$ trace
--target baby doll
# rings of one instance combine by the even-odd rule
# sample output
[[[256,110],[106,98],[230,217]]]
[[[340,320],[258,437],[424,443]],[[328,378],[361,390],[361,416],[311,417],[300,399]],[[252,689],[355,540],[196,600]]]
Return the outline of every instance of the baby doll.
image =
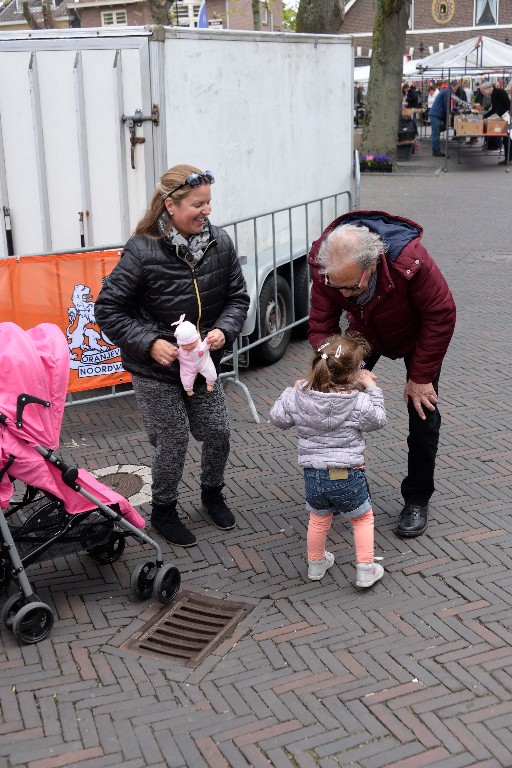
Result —
[[[184,313],[177,322],[171,324],[176,325],[175,336],[180,350],[179,354],[180,376],[182,384],[188,396],[194,395],[193,386],[198,373],[202,374],[205,378],[208,392],[212,392],[217,378],[217,373],[209,352],[209,344],[206,339],[202,341],[196,328],[191,322],[184,320]]]

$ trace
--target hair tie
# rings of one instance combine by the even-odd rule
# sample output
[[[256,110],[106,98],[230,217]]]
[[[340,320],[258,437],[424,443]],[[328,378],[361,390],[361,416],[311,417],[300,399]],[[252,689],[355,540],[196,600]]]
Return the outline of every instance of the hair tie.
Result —
[[[319,356],[323,359],[326,360],[328,359],[328,355],[325,353],[323,353]]]

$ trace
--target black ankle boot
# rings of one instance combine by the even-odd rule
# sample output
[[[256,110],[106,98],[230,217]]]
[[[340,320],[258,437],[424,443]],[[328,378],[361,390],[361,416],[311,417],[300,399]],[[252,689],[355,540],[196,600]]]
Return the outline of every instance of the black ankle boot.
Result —
[[[152,504],[151,524],[154,529],[168,542],[177,546],[185,547],[189,547],[196,544],[196,538],[192,532],[187,529],[180,519],[176,508],[177,502],[166,505]]]
[[[235,518],[233,514],[226,504],[222,492],[223,485],[214,487],[201,486],[201,499],[204,509],[208,514],[215,526],[222,530],[228,530],[235,527]]]

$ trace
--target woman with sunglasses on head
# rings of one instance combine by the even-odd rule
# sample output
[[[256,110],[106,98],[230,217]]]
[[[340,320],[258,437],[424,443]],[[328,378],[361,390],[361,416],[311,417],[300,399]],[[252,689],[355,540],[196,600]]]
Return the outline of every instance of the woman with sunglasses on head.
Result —
[[[201,472],[201,501],[212,522],[220,529],[227,530],[235,527],[235,519],[223,496],[224,472],[229,452],[229,422],[224,393],[218,377],[212,391],[208,391],[205,379],[199,375],[194,384],[194,397],[187,396],[180,381],[179,350],[174,334],[176,323],[183,315],[195,326],[200,337],[206,341],[217,370],[224,350],[231,345],[240,333],[247,314],[249,299],[242,271],[232,242],[226,232],[210,223],[212,173],[187,165],[177,165],[162,174],[149,206],[126,245],[119,262],[107,279],[95,305],[95,317],[102,331],[120,348],[124,368],[131,373],[137,404],[154,451],[152,466],[152,527],[168,541],[179,546],[193,546],[197,539],[179,518],[177,510],[178,486],[182,477],[190,432],[202,445]]]

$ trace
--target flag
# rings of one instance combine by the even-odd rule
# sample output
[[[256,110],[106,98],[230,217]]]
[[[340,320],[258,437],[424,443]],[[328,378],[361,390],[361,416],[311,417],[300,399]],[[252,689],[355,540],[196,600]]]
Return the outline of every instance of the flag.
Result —
[[[197,28],[208,28],[209,26],[206,11],[206,5],[205,0],[202,0],[198,16]]]

